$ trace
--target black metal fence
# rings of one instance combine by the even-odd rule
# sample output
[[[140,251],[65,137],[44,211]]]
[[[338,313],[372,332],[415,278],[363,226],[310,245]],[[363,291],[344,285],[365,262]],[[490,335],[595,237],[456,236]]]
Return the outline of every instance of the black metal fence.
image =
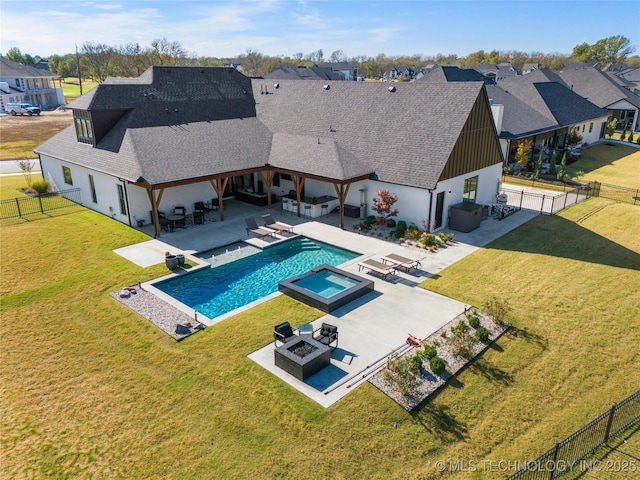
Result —
[[[573,189],[562,192],[544,194],[513,188],[502,188],[502,192],[507,196],[506,204],[514,207],[519,210],[522,209],[536,211],[544,215],[552,215],[569,206],[577,203],[589,197],[591,191],[583,189]]]
[[[525,467],[508,477],[507,480],[552,480],[559,477],[563,474],[580,468],[578,462],[615,437],[623,432],[636,421],[640,418],[640,390],[638,390],[566,438],[534,460],[527,462]]]
[[[0,219],[19,218],[31,215],[44,213],[48,211],[55,210],[72,206],[82,203],[80,187],[68,190],[43,194],[31,197],[23,197],[4,200],[0,201]]]
[[[591,196],[610,199],[621,202],[628,203],[635,205],[640,205],[640,189],[635,189],[624,187],[598,182],[590,182],[586,185],[590,192]]]

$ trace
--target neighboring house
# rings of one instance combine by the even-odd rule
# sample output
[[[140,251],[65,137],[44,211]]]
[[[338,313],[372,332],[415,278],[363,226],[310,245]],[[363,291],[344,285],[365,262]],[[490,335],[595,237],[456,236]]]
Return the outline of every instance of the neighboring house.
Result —
[[[517,76],[517,71],[510,63],[506,62],[507,63],[501,63],[497,65],[489,64],[480,64],[475,66],[474,69],[479,72],[486,77],[495,81],[496,82],[500,81],[504,79]]]
[[[383,75],[383,80],[386,81],[399,81],[397,80],[406,81],[413,80],[417,74],[416,70],[412,67],[402,66],[395,66],[387,69]]]
[[[608,74],[588,65],[582,64],[572,64],[557,73],[568,87],[601,108],[606,109],[613,117],[618,119],[619,125],[628,124],[629,128],[638,131],[640,124],[639,118],[640,104],[640,96],[623,87]]]
[[[39,106],[44,109],[57,107],[65,103],[62,87],[55,87],[55,81],[61,77],[52,73],[47,69],[28,66],[0,57],[0,112],[6,112],[6,104],[11,103],[28,103]]]
[[[539,69],[539,65],[536,63],[526,63],[523,65],[522,74],[525,75],[529,73],[530,73]]]
[[[640,92],[640,67],[636,67],[634,68],[628,68],[619,72],[616,72],[616,75],[629,83],[633,84],[633,88],[631,89],[634,93],[639,94]]]
[[[416,81],[436,83],[443,82],[467,82],[472,81],[483,82],[489,84],[495,83],[493,80],[484,76],[479,72],[473,69],[463,69],[456,66],[442,66],[436,65],[430,69],[421,72],[420,78]]]
[[[608,118],[608,113],[568,89],[556,73],[546,70],[532,70],[527,75],[503,79],[498,85],[475,70],[463,69],[453,66],[437,67],[422,77],[418,82],[448,82],[485,81],[500,139],[503,154],[507,161],[520,141],[528,141],[537,149],[551,149],[564,147],[566,135],[571,131],[579,131],[584,143],[593,143],[602,137],[602,129]]]
[[[333,70],[329,67],[315,65],[310,67],[302,65],[295,67],[281,67],[265,76],[265,79],[274,80],[325,80],[342,81],[346,79],[341,72]]]
[[[567,134],[572,131],[580,132],[583,143],[593,143],[602,138],[605,125],[609,117],[609,113],[568,88],[554,72],[540,69],[526,75],[503,80],[494,88],[489,89],[490,98],[505,105],[504,114],[500,137],[505,154],[513,149],[520,140],[530,141],[535,148],[550,150],[564,147]],[[516,103],[510,97],[517,99]]]
[[[248,190],[284,196],[293,190],[296,195],[310,197],[335,196],[344,215],[348,205],[370,205],[380,187],[397,194],[401,219],[419,224],[426,223],[434,230],[445,227],[450,206],[465,201],[493,203],[499,187],[503,160],[485,88],[482,82],[388,84],[373,82],[282,81],[265,93],[263,79],[249,79],[232,68],[172,67],[152,67],[136,79],[109,79],[70,104],[76,124],[36,147],[44,176],[59,190],[80,187],[86,206],[133,227],[139,219],[157,218],[157,211],[171,212],[176,204],[191,208],[195,202],[213,198],[220,207],[220,217],[224,219],[223,197]],[[411,112],[411,121],[389,121],[389,111]],[[161,234],[156,220],[156,235]]]

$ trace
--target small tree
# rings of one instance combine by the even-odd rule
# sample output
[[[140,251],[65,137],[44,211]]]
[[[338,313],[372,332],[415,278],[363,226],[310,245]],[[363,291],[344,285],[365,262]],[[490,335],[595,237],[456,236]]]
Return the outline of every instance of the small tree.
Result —
[[[566,170],[566,166],[568,151],[569,150],[565,149],[563,155],[557,175],[558,179],[564,182],[566,182],[568,175],[567,171]]]
[[[32,179],[31,177],[33,168],[35,163],[27,159],[20,159],[16,161],[23,173],[28,188],[30,188],[32,184]]]
[[[572,149],[582,142],[583,137],[580,134],[577,130],[574,130],[567,136],[566,141],[566,147],[571,150]]]
[[[627,135],[626,136],[627,130],[627,123],[625,122],[624,124],[623,131],[622,131],[620,139],[624,141]]]
[[[617,126],[617,119],[613,118],[611,121],[607,122],[606,127],[606,133],[610,140],[613,135]]]
[[[537,160],[535,165],[534,176],[536,178],[538,178],[541,172],[543,163],[543,152],[541,149]]]
[[[630,129],[628,139],[629,142],[632,143],[634,142],[634,136],[633,129]]]
[[[393,194],[382,188],[377,191],[377,198],[372,199],[374,205],[373,210],[379,215],[378,224],[385,225],[388,219],[395,216],[399,213],[397,209],[392,209],[393,205],[397,202],[398,198],[397,194]]]
[[[554,149],[551,156],[550,163],[549,174],[553,176],[556,172],[556,165],[557,153],[555,149]]]
[[[494,321],[498,326],[503,327],[506,322],[505,318],[510,311],[510,307],[506,299],[499,299],[495,296],[490,299],[486,301],[484,306],[487,313],[492,316]]]
[[[515,154],[515,158],[519,166],[523,168],[526,164],[528,162],[532,147],[530,142],[522,140],[518,143],[518,146]]]

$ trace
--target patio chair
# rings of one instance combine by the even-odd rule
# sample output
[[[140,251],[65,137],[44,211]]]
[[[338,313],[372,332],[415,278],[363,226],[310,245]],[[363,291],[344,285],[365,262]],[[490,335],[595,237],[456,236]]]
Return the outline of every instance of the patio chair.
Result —
[[[284,344],[288,341],[295,337],[296,337],[291,326],[289,322],[284,322],[274,327],[274,346],[276,346],[276,342],[279,341]]]
[[[381,258],[382,262],[394,265],[398,268],[402,268],[406,270],[407,274],[412,268],[418,268],[421,264],[420,260],[415,260],[395,254],[391,253]]]
[[[194,203],[194,212],[202,212],[204,213],[206,211],[204,202],[199,201]]]
[[[336,326],[326,323],[322,323],[321,327],[313,332],[313,336],[314,340],[328,346],[335,341],[335,345],[334,348],[337,348],[338,344],[338,330]]]
[[[194,211],[192,215],[194,225],[203,225],[205,222],[205,215],[204,211]]]
[[[275,236],[276,231],[275,230],[263,227],[259,227],[256,222],[252,217],[248,217],[250,218],[245,218],[245,223],[246,221],[247,226],[246,230],[248,235],[252,233],[260,237],[271,236]]]
[[[266,214],[261,216],[265,223],[265,227],[275,230],[279,232],[289,232],[293,233],[293,226],[285,223],[274,220],[271,214]]]
[[[163,228],[169,232],[173,231],[172,230],[171,223],[167,218],[165,213],[160,211],[158,211],[158,218],[161,230],[163,229]]]
[[[371,272],[377,273],[381,275],[384,280],[387,276],[396,273],[397,269],[396,265],[388,265],[384,263],[371,259],[367,259],[359,263],[359,272],[363,269],[367,269]]]

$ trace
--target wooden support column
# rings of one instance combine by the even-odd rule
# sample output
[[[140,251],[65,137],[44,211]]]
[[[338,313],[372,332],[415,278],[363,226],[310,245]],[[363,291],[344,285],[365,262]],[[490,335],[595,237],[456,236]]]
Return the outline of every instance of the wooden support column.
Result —
[[[219,178],[210,180],[211,185],[216,193],[218,198],[219,206],[220,221],[224,221],[224,213],[223,198],[223,194],[226,188],[228,181],[229,177],[225,177],[223,178]]]
[[[334,189],[338,198],[340,202],[340,225],[339,223],[340,228],[344,229],[344,208],[346,199],[350,185],[350,184],[345,185],[343,182],[340,182],[338,188],[338,183],[333,183]]]
[[[301,192],[304,186],[305,180],[305,178],[301,176],[292,175],[292,180],[296,191],[297,203],[297,216],[300,217],[300,208],[301,196]]]
[[[268,208],[270,209],[272,208],[271,199],[271,188],[275,174],[275,172],[271,170],[267,170],[265,171],[260,171],[260,175],[261,175],[265,183],[267,188],[268,204]]]
[[[160,188],[157,200],[155,197],[155,189],[152,188],[147,190],[152,209],[152,214],[155,232],[154,238],[157,238],[161,236],[161,230],[159,221],[158,210],[164,190],[164,188]]]

